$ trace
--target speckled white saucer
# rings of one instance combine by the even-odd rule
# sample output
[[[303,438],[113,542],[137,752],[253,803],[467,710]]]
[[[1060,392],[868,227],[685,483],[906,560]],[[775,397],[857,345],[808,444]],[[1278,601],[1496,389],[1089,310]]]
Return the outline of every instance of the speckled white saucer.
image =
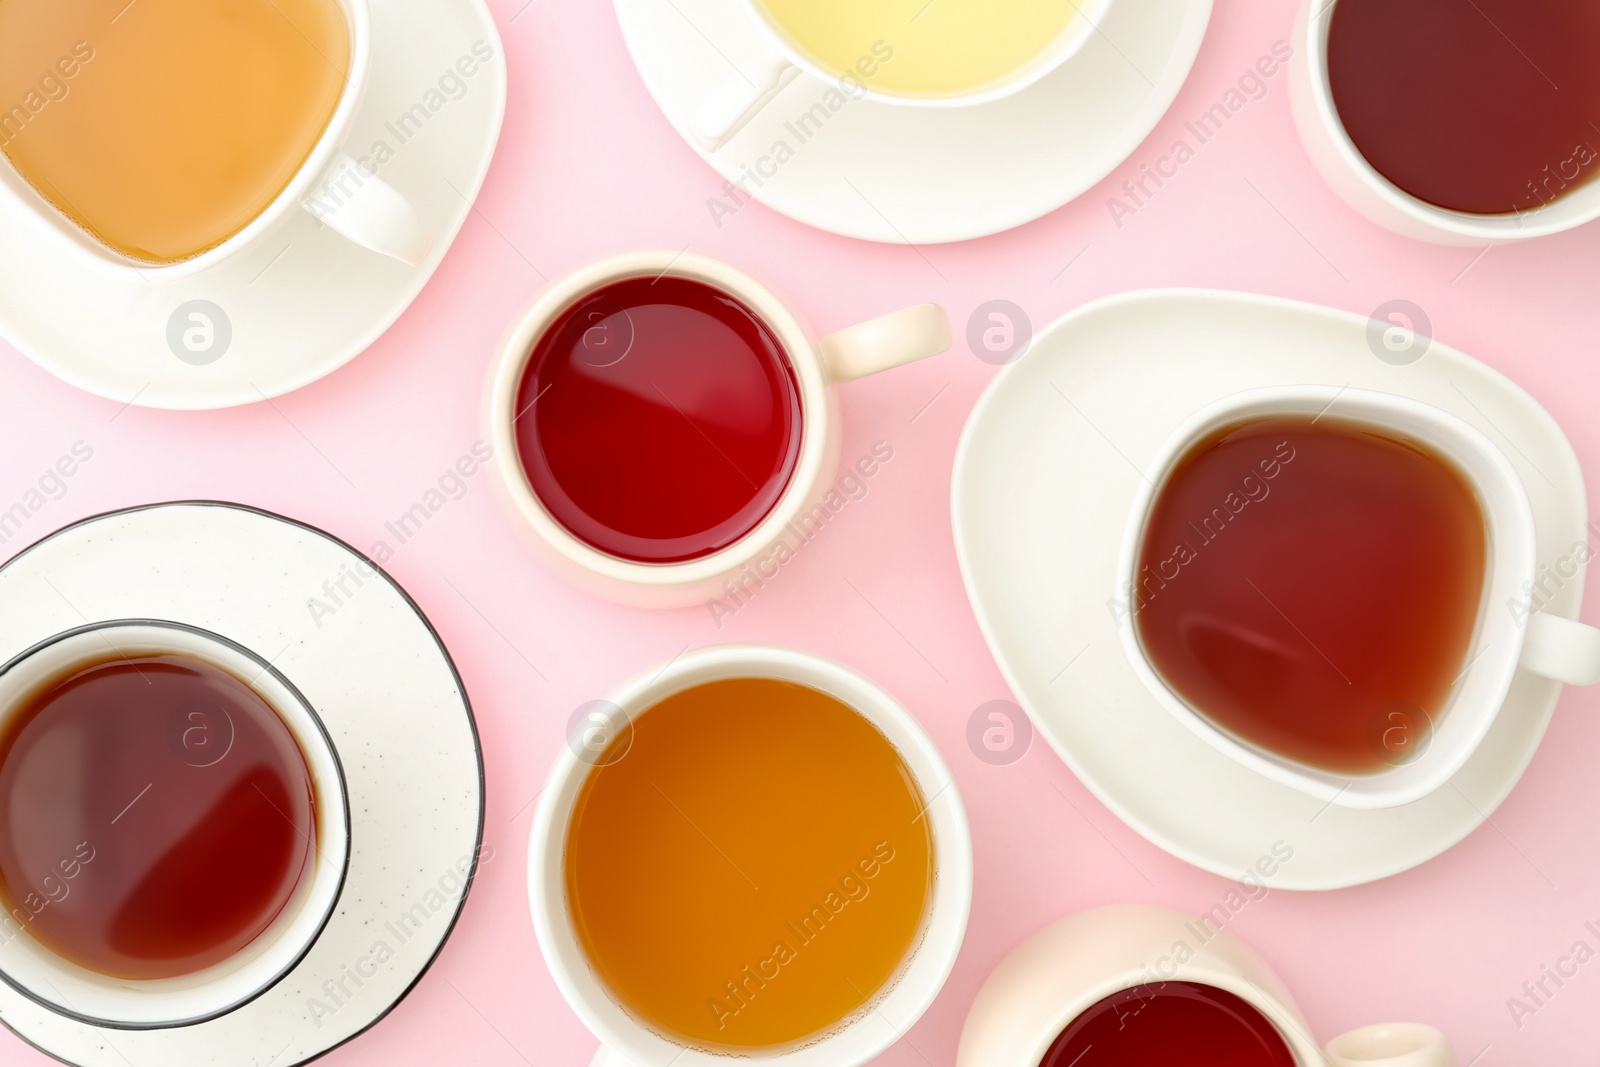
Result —
[[[218,1018],[186,1027],[137,1031],[91,1027],[49,1010],[0,983],[0,1021],[43,1052],[79,1067],[292,1067],[321,1055],[372,1027],[412,988],[437,955],[457,919],[479,857],[484,799],[481,754],[468,700],[452,661],[428,622],[403,590],[364,557],[326,533],[281,517],[236,505],[197,502],[154,505],[90,518],[47,537],[0,568],[0,662],[47,637],[92,622],[123,618],[164,619],[201,627],[248,648],[292,681],[321,719],[344,768],[351,826],[348,876],[327,925],[301,961],[262,995]]]

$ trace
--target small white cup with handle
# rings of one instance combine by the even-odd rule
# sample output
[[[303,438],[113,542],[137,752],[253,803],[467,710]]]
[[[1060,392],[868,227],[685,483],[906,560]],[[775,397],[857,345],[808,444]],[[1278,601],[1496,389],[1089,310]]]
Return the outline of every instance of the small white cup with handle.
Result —
[[[839,468],[839,428],[834,386],[944,352],[953,343],[948,315],[939,304],[914,305],[813,341],[794,314],[775,294],[749,275],[721,261],[697,254],[666,251],[646,251],[619,255],[597,262],[553,284],[532,302],[503,339],[489,386],[487,422],[505,501],[533,534],[532,544],[563,576],[593,593],[625,603],[655,607],[682,606],[730,594],[726,582],[758,585],[772,574],[774,553],[828,489]],[[574,304],[610,284],[635,278],[670,276],[695,280],[735,298],[764,322],[782,347],[797,380],[801,426],[798,459],[785,489],[763,519],[752,529],[723,549],[679,563],[635,562],[602,552],[575,536],[550,513],[533,488],[518,456],[517,423],[527,412],[517,403],[522,380],[538,340]]]
[[[992,972],[974,1000],[960,1038],[955,1067],[1037,1067],[1066,1027],[1101,1000],[1124,991],[1173,981],[1208,986],[1237,996],[1257,1010],[1280,1034],[1299,1067],[1458,1067],[1449,1039],[1437,1029],[1417,1023],[1370,1026],[1344,1034],[1319,1050],[1287,988],[1262,958],[1217,923],[1170,909],[1143,905],[1113,905],[1076,913],[1039,931],[1011,952]],[[1116,1062],[1115,1049],[1103,1050],[1108,1062]]]
[[[1507,455],[1479,430],[1446,411],[1412,399],[1377,391],[1319,386],[1288,386],[1246,390],[1206,406],[1173,431],[1154,459],[1129,514],[1118,565],[1119,599],[1139,582],[1140,551],[1150,513],[1174,467],[1195,443],[1223,427],[1257,419],[1284,416],[1335,417],[1367,426],[1384,435],[1414,442],[1451,462],[1473,486],[1487,525],[1487,567],[1476,628],[1463,670],[1444,710],[1430,724],[1399,722],[1392,766],[1368,776],[1343,776],[1308,765],[1246,741],[1217,726],[1172,691],[1149,660],[1134,623],[1136,599],[1114,601],[1131,605],[1121,616],[1119,629],[1127,659],[1151,693],[1184,725],[1217,750],[1266,777],[1325,801],[1360,810],[1407,805],[1443,787],[1466,763],[1491,729],[1518,671],[1528,671],[1566,684],[1587,685],[1600,680],[1600,630],[1547,612],[1514,610],[1524,601],[1523,586],[1536,578],[1537,548],[1534,514],[1525,487]],[[1403,753],[1397,747],[1424,739],[1428,742]]]
[[[1442,245],[1479,246],[1513,242],[1561,232],[1600,218],[1600,183],[1589,182],[1540,207],[1526,211],[1491,215],[1470,213],[1439,207],[1409,194],[1385,178],[1360,152],[1344,127],[1333,98],[1328,59],[1329,31],[1337,9],[1337,0],[1302,0],[1293,33],[1294,48],[1299,60],[1289,66],[1291,110],[1304,147],[1322,176],[1347,203],[1372,221],[1404,236]]]
[[[257,654],[218,634],[173,621],[129,619],[92,623],[49,637],[0,666],[0,724],[4,724],[34,695],[87,663],[146,655],[175,655],[196,659],[223,670],[251,688],[277,712],[307,762],[315,791],[316,847],[294,897],[266,930],[232,957],[191,974],[162,979],[120,979],[98,974],[54,953],[28,933],[23,911],[33,906],[25,899],[12,913],[0,915],[0,980],[31,1000],[63,1016],[98,1027],[127,1030],[165,1029],[196,1024],[225,1015],[261,995],[289,973],[311,948],[325,926],[342,892],[350,850],[348,803],[341,763],[318,715],[292,683]],[[226,758],[204,747],[218,735],[218,724],[202,720],[178,735],[184,762],[201,768]],[[36,895],[71,891],[64,869],[46,873]],[[96,842],[91,838],[65,857],[92,863]]]
[[[928,804],[924,817],[932,837],[936,867],[923,932],[895,978],[861,1011],[830,1031],[798,1047],[738,1052],[737,1062],[773,1067],[862,1067],[892,1045],[926,1012],[948,978],[964,939],[971,904],[973,861],[969,827],[960,794],[937,748],[909,712],[880,687],[841,665],[803,652],[771,646],[727,645],[693,651],[625,685],[604,703],[603,720],[563,748],[542,792],[531,833],[527,872],[533,923],[544,959],[561,993],[586,1025],[602,1042],[591,1067],[727,1067],[731,1053],[698,1049],[658,1033],[618,1004],[596,973],[573,926],[566,900],[564,854],[573,808],[606,743],[636,717],[677,692],[723,679],[760,677],[806,686],[835,697],[865,718],[895,746]]]
[[[759,0],[739,0],[746,16],[761,31],[767,50],[758,58],[737,68],[697,110],[693,125],[697,140],[709,151],[719,150],[801,73],[836,85],[856,98],[894,105],[936,108],[977,106],[1009,97],[1033,85],[1063,65],[1093,37],[1114,0],[1074,0],[1074,15],[1057,37],[1028,61],[993,83],[942,95],[921,95],[875,88],[872,83],[881,63],[905,42],[881,41],[849,70],[829,70],[805,52]]]
[[[43,198],[0,153],[0,197],[6,198],[44,229],[57,245],[83,263],[110,274],[134,280],[169,281],[193,276],[221,264],[304,209],[354,243],[414,266],[425,261],[433,241],[423,221],[406,197],[344,152],[370,81],[373,43],[370,0],[336,0],[348,20],[350,57],[345,89],[324,132],[296,174],[264,210],[232,237],[200,254],[172,263],[149,263],[128,257],[95,239]]]

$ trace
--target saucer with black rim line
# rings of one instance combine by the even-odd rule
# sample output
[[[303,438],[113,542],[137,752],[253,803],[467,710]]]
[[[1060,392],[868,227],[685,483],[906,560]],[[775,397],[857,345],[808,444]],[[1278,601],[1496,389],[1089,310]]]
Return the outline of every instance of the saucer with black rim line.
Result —
[[[295,1067],[351,1040],[382,1019],[410,991],[437,957],[457,921],[479,864],[494,858],[483,846],[484,783],[478,736],[467,695],[446,648],[412,599],[374,563],[327,533],[283,517],[239,505],[202,501],[150,505],[88,518],[48,536],[0,566],[0,662],[54,634],[110,619],[164,619],[209,631],[249,650],[291,682],[320,719],[344,772],[350,826],[348,873],[328,921],[304,955],[264,992],[226,1014],[176,1028],[133,1030],[95,1027],[57,1013],[0,983],[0,1022],[38,1050],[77,1067],[231,1067],[243,1064]],[[346,590],[335,604],[326,597],[325,584]]]

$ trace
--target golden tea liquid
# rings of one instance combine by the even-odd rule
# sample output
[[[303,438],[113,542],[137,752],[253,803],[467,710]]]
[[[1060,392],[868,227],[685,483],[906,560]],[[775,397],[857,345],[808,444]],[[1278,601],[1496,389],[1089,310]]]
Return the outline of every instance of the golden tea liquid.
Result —
[[[822,67],[841,75],[853,73],[872,88],[895,95],[938,97],[977,91],[1004,80],[1048,49],[1077,15],[1077,7],[1069,0],[899,0],[757,0],[772,21],[800,51]]]
[[[344,92],[352,52],[347,19],[337,0],[136,0],[0,0],[0,147],[23,178],[58,209],[99,241],[134,259],[159,264],[184,260],[220,244],[258,217],[295,176],[328,125]]]
[[[789,1045],[821,1034],[857,1013],[890,983],[918,940],[931,896],[933,849],[923,797],[897,750],[855,710],[814,689],[764,678],[713,682],[676,694],[642,713],[591,773],[572,811],[564,860],[568,908],[589,961],[620,1003],[641,1022],[667,1037],[705,1046],[748,1050]]]

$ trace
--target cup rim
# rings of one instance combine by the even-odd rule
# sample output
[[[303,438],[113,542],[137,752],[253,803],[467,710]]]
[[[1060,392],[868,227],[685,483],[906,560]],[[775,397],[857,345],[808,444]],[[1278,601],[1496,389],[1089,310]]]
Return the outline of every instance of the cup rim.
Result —
[[[347,17],[350,40],[350,58],[344,89],[330,119],[304,161],[274,199],[243,228],[219,244],[193,256],[170,263],[145,263],[108,246],[69,218],[45,198],[0,152],[0,198],[5,198],[52,234],[58,246],[67,250],[78,261],[112,275],[173,282],[206,271],[239,252],[282,222],[301,202],[347,140],[369,83],[372,41],[370,0],[334,0]]]
[[[1334,104],[1328,62],[1328,43],[1332,19],[1339,0],[1304,0],[1301,17],[1305,24],[1303,40],[1312,105],[1325,134],[1346,170],[1387,207],[1402,214],[1413,222],[1456,239],[1496,242],[1547,236],[1581,226],[1600,217],[1600,182],[1590,182],[1547,204],[1526,211],[1500,214],[1478,214],[1437,206],[1409,193],[1381,174],[1361,152],[1349,134]]]
[[[488,420],[501,483],[518,515],[558,557],[602,578],[651,590],[681,590],[712,581],[749,564],[778,541],[784,529],[799,518],[825,474],[833,416],[828,375],[815,343],[785,303],[752,276],[720,260],[695,253],[649,250],[619,254],[598,260],[551,284],[523,309],[501,341],[490,381]],[[582,298],[615,281],[668,274],[702,282],[734,296],[763,320],[778,338],[795,373],[800,414],[800,449],[787,484],[762,520],[727,546],[709,554],[678,562],[648,563],[623,559],[590,546],[558,522],[535,493],[522,463],[515,429],[517,396],[535,345],[555,319]]]
[[[858,98],[895,106],[941,108],[969,107],[995,102],[1017,94],[1035,85],[1057,70],[1081,50],[1098,31],[1098,22],[1117,0],[1075,0],[1076,14],[1046,51],[1037,55],[1008,75],[991,84],[968,92],[923,96],[891,93],[875,89],[862,78]],[[847,75],[829,71],[805,53],[761,8],[759,0],[740,0],[753,24],[758,28],[770,46],[801,71],[829,85],[839,85]]]
[[[1524,485],[1504,453],[1476,428],[1443,409],[1399,395],[1370,390],[1321,386],[1274,386],[1240,391],[1204,406],[1173,431],[1161,445],[1130,508],[1119,552],[1112,603],[1132,586],[1150,513],[1175,464],[1207,433],[1237,419],[1324,412],[1339,401],[1365,411],[1339,413],[1338,419],[1374,425],[1392,434],[1422,440],[1451,460],[1476,493],[1486,526],[1486,571],[1467,661],[1425,753],[1414,760],[1365,775],[1341,775],[1277,753],[1239,737],[1209,719],[1172,690],[1146,654],[1137,628],[1132,600],[1117,625],[1125,656],[1147,690],[1179,721],[1216,750],[1269,779],[1329,803],[1366,810],[1404,806],[1441,789],[1470,760],[1497,718],[1518,669],[1526,631],[1513,625],[1510,616],[1495,610],[1534,571],[1536,543],[1532,509]],[[1401,416],[1438,432],[1431,437],[1394,423]],[[1469,450],[1482,469],[1469,469],[1458,452]]]
[[[315,756],[326,756],[332,780],[318,783],[320,797],[316,809],[320,837],[305,877],[305,895],[291,916],[280,915],[258,938],[272,935],[272,927],[282,922],[284,927],[274,935],[274,944],[289,935],[302,916],[318,912],[314,922],[304,922],[303,942],[273,964],[271,974],[252,984],[254,989],[221,1005],[175,1019],[115,1019],[94,1015],[46,998],[21,982],[0,965],[0,982],[46,1010],[93,1027],[129,1031],[176,1029],[211,1021],[239,1009],[273,988],[301,963],[315,945],[335,912],[347,881],[352,850],[347,781],[339,753],[319,714],[298,688],[270,662],[238,642],[200,626],[165,619],[121,618],[86,623],[44,638],[0,664],[0,680],[38,654],[68,640],[110,629],[170,630],[180,632],[231,651],[260,668],[262,674],[285,692],[312,729],[307,731],[252,682],[244,682],[270,705],[288,730],[309,766]],[[325,902],[311,897],[319,861],[326,863],[326,829],[338,829],[332,840],[340,857],[331,867],[332,880],[325,879]],[[248,972],[253,965],[266,958],[268,950],[220,978]],[[144,983],[94,975],[106,982],[137,990]],[[330,828],[324,808],[334,808],[339,817]],[[9,719],[12,707],[0,705],[0,723]],[[204,658],[189,649],[176,649],[174,655]],[[212,969],[208,968],[179,979],[188,982]],[[236,676],[236,672],[221,663],[211,665]],[[316,752],[308,751],[307,739],[316,743]],[[40,946],[41,954],[54,957],[52,952]],[[186,989],[171,995],[194,992]]]
[[[870,1061],[899,1039],[899,1031],[921,1017],[944,987],[963,944],[972,900],[973,856],[969,825],[956,783],[936,746],[911,713],[867,677],[822,656],[775,646],[744,644],[711,646],[678,657],[657,670],[634,678],[612,694],[609,701],[629,716],[649,709],[670,695],[718,679],[745,677],[769,678],[814,687],[841,701],[885,734],[928,798],[926,815],[936,843],[933,894],[916,944],[907,954],[895,976],[874,996],[878,1012],[858,1013],[798,1045],[771,1050],[745,1049],[733,1054],[750,1061],[808,1067],[851,1067]],[[546,782],[530,833],[527,876],[534,927],[546,965],[565,1000],[604,1045],[637,1062],[651,1062],[652,1051],[677,1050],[685,1067],[706,1067],[725,1061],[728,1055],[664,1037],[619,1006],[595,973],[571,930],[563,878],[565,841],[572,804],[592,768],[565,742]],[[904,1024],[874,1025],[889,1004],[907,1013]]]
[[[1034,1042],[1032,1053],[1021,1062],[1028,1065],[1039,1064],[1054,1043],[1072,1023],[1101,1001],[1118,993],[1144,986],[1158,986],[1168,983],[1185,983],[1217,989],[1240,998],[1256,1011],[1273,1027],[1302,1067],[1323,1067],[1318,1048],[1293,1011],[1282,1003],[1273,994],[1245,976],[1215,967],[1183,963],[1172,977],[1149,980],[1144,973],[1128,967],[1108,976],[1056,1011],[1049,1025],[1040,1028],[1041,1037]]]

